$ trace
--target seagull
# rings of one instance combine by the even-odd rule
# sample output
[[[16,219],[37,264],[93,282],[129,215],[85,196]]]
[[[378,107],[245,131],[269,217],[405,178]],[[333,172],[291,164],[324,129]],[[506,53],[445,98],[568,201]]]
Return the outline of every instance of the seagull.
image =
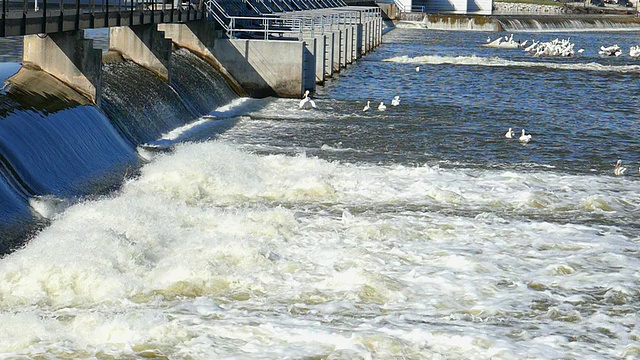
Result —
[[[392,100],[391,105],[396,106],[398,106],[400,103],[400,98],[399,96],[395,96]]]
[[[301,101],[300,100],[299,108],[302,109],[308,110],[309,109],[316,108],[315,102],[309,97],[308,98],[309,92],[309,90],[306,90]]]
[[[525,129],[522,129],[522,133],[520,137],[519,138],[520,141],[526,143],[530,141],[531,139],[531,135],[529,134],[525,134]]]
[[[370,101],[367,101],[367,103],[364,107],[362,111],[365,112],[369,110],[370,108]]]
[[[379,107],[378,105],[378,110],[381,111],[385,111],[386,109],[386,107],[383,102],[380,102]]]
[[[614,169],[614,175],[620,176],[618,175],[623,175],[626,170],[626,168],[621,166],[621,161],[619,158],[616,163]]]
[[[506,132],[505,137],[511,139],[513,137],[514,133],[512,129],[513,128],[508,128],[510,129]]]

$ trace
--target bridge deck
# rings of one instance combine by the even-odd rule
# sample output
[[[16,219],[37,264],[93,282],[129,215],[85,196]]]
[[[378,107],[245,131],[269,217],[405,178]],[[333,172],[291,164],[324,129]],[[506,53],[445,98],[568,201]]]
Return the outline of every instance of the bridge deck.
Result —
[[[19,3],[3,0],[3,11],[0,20],[0,37],[17,36],[45,33],[51,33],[85,29],[161,23],[180,23],[205,19],[206,14],[198,4],[179,4],[136,1],[113,0],[96,5],[81,3],[77,0],[73,3],[58,1],[23,2]]]

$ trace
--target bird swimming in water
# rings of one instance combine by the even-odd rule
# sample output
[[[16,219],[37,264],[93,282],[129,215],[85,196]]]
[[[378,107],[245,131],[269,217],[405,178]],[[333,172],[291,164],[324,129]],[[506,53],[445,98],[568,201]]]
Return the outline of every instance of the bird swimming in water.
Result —
[[[419,72],[420,71],[420,67],[418,65],[415,70],[417,71],[415,72]]]
[[[505,137],[511,139],[513,137],[514,133],[512,129],[513,128],[509,128],[505,135]]]
[[[301,101],[300,100],[299,108],[302,109],[308,110],[309,109],[316,108],[315,102],[308,96],[310,92],[308,91],[310,90],[306,90]]]
[[[385,111],[386,109],[386,107],[383,102],[380,102],[379,107],[378,105],[378,110],[381,111]]]
[[[364,107],[362,111],[365,112],[369,110],[370,108],[370,101],[367,101],[367,103]]]
[[[400,97],[398,96],[396,96],[392,99],[391,104],[391,105],[396,106],[398,106],[400,103]]]
[[[621,166],[621,161],[619,158],[616,163],[614,169],[614,175],[618,176],[623,175],[626,170],[626,168]],[[640,169],[639,170],[640,172]]]
[[[525,143],[530,141],[532,136],[529,134],[525,134],[525,129],[522,129],[522,132],[520,138],[519,136],[519,141],[523,142]]]

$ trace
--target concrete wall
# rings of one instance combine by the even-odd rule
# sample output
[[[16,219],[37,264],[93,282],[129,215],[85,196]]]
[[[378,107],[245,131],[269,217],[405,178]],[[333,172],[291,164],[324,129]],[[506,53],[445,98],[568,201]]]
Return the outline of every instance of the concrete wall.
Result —
[[[165,39],[164,32],[156,30],[156,24],[148,25],[125,26],[110,28],[109,49],[120,52],[125,59],[130,60],[154,72],[168,81],[170,81],[170,59],[172,51],[172,43],[170,39]]]
[[[303,91],[303,71],[306,58],[304,41],[279,41],[236,39],[220,39],[215,43],[213,54],[216,58],[235,78],[250,96],[257,97],[277,96],[282,97],[299,98]]]
[[[159,24],[158,29],[164,32],[166,37],[172,40],[176,45],[189,50],[203,58],[221,73],[227,80],[233,89],[241,96],[250,96],[229,71],[218,61],[214,55],[216,41],[222,36],[222,32],[215,29],[215,23],[202,21],[203,22],[192,22],[184,24]]]
[[[327,36],[323,34],[313,34],[315,33],[303,33],[303,38],[306,44],[307,50],[311,52],[315,60],[315,64],[314,75],[316,84],[323,84],[327,75],[325,70],[326,66],[326,57],[325,50],[326,46]],[[307,86],[304,86],[305,89],[308,89]]]
[[[23,64],[37,67],[56,77],[98,105],[100,100],[102,75],[101,66],[101,49],[93,49],[93,40],[84,39],[84,32],[81,30],[62,33],[54,33],[43,36],[37,35],[27,35],[23,37],[24,46],[23,55]]]
[[[223,74],[240,95],[258,97],[273,96],[298,98],[305,89],[315,91],[315,83],[322,83],[327,76],[331,76],[380,44],[382,39],[382,17],[372,16],[371,8],[351,8],[347,10],[335,10],[341,20],[329,29],[322,27],[322,33],[311,34],[303,41],[288,41],[233,39],[224,38],[211,22],[199,22],[153,25],[122,26],[110,28],[110,49],[154,72],[170,82],[172,43],[187,48],[205,59]],[[40,36],[34,35],[24,37],[23,63],[50,73],[93,101],[99,102],[101,87],[101,51],[93,48],[92,40],[84,39],[81,30]]]

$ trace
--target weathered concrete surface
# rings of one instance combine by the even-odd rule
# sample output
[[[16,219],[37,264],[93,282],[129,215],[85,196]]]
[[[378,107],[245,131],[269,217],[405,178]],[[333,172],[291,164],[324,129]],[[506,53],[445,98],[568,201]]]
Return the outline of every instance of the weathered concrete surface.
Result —
[[[52,75],[45,72],[41,69],[28,65],[24,65],[17,73],[6,79],[8,86],[5,91],[21,102],[30,104],[33,108],[50,112],[54,112],[78,105],[87,105],[93,102],[76,90]]]
[[[187,49],[201,57],[219,71],[227,80],[232,88],[241,96],[248,96],[248,94],[234,77],[216,58],[214,55],[216,41],[222,36],[222,32],[215,29],[215,24],[212,22],[192,22],[184,24],[159,24],[158,29],[165,32],[165,37],[169,38],[178,46]]]
[[[303,91],[303,75],[305,56],[305,44],[301,41],[279,41],[236,39],[219,39],[215,44],[212,55],[236,78],[251,97],[263,97],[272,96],[298,98]]]
[[[172,50],[172,44],[171,40],[165,38],[164,33],[156,29],[157,25],[151,24],[149,25],[143,25],[116,27],[110,28],[109,50],[120,52],[125,59],[130,60],[150,70],[166,80],[170,82],[170,61]]]
[[[344,34],[343,36],[343,31],[337,29],[334,33],[334,38],[333,61],[333,73],[339,73],[344,64],[343,61],[343,50],[342,46],[344,39],[343,41]]]
[[[62,33],[55,33],[42,36],[38,35],[27,35],[23,37],[24,46],[23,55],[23,64],[41,69],[54,76],[92,101],[99,105],[100,98],[102,74],[101,67],[101,49],[93,49],[93,40],[84,39],[84,32],[80,30]]]
[[[318,84],[323,84],[325,80],[326,75],[325,68],[326,67],[325,60],[325,51],[327,36],[323,34],[316,34],[308,32],[303,34],[303,38],[307,45],[307,49],[312,52],[312,54],[315,59],[315,82]],[[310,45],[314,44],[314,46]]]

